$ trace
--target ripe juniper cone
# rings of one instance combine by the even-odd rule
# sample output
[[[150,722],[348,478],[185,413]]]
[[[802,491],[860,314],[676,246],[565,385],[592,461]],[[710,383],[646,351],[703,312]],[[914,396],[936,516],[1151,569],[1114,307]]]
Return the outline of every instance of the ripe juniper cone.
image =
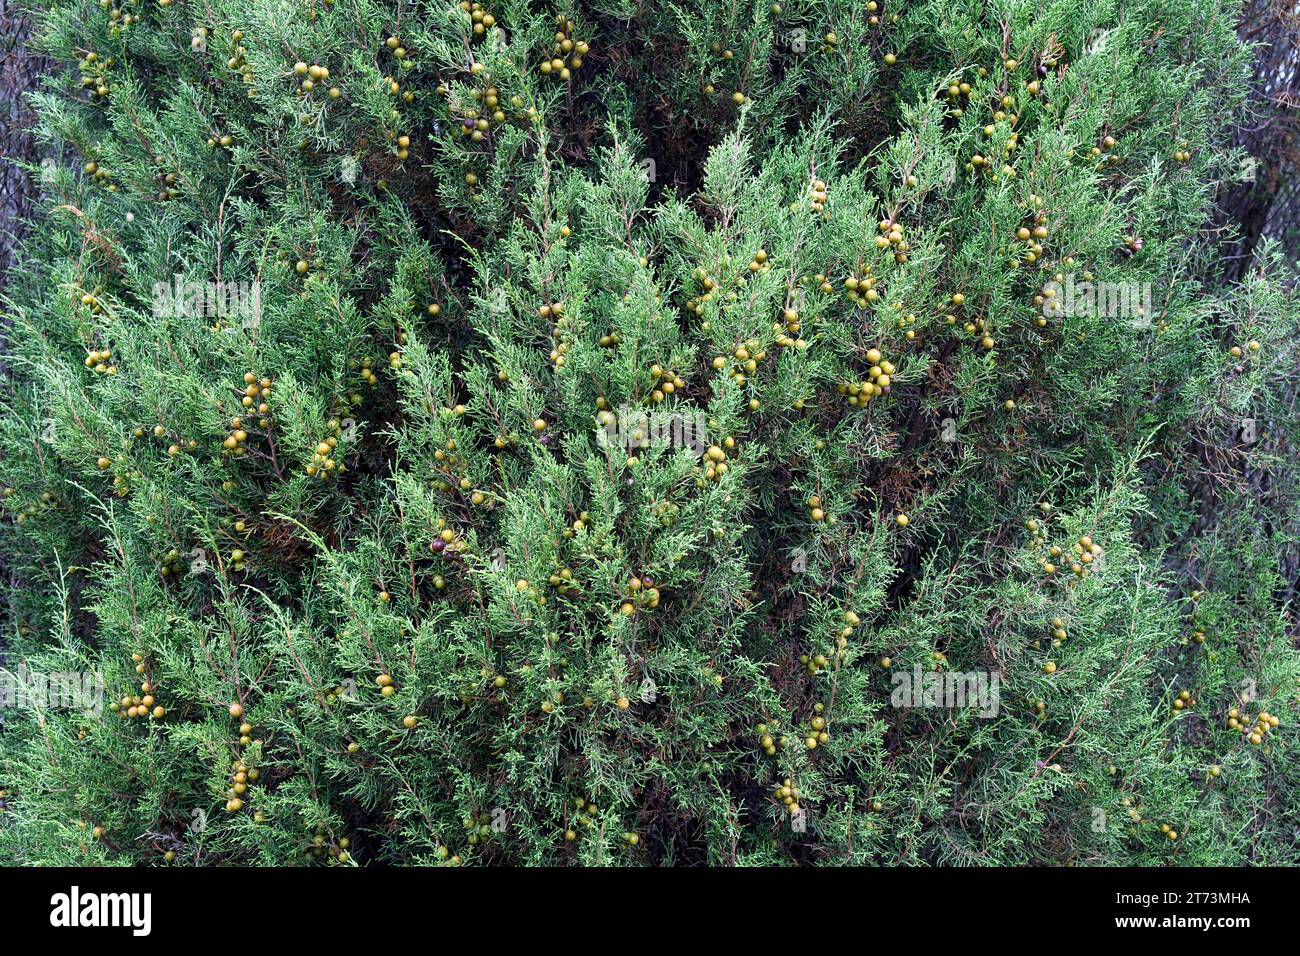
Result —
[[[1241,166],[1228,144],[1251,61],[1233,32],[1235,7],[1178,0],[951,5],[940,1],[642,5],[630,19],[600,3],[468,2],[442,9],[216,0],[203,6],[50,0],[39,30],[62,66],[31,101],[42,136],[79,160],[54,171],[5,301],[0,493],[5,649],[33,671],[102,674],[104,717],[65,707],[7,708],[0,744],[0,862],[82,865],[1272,864],[1297,862],[1296,654],[1282,606],[1297,533],[1294,390],[1297,319],[1282,259],[1265,247],[1239,287],[1202,283],[1211,197]],[[258,290],[249,311],[159,300],[176,279]]]

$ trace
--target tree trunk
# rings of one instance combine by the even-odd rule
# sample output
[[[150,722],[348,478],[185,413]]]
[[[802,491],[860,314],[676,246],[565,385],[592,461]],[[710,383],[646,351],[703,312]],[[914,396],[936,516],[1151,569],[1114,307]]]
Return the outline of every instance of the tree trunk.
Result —
[[[49,70],[49,62],[46,58],[29,53],[27,47],[31,29],[24,12],[13,0],[0,0],[0,293],[15,262],[16,246],[25,230],[35,186],[30,174],[17,163],[37,161],[41,154],[32,135],[32,115],[25,107],[24,96],[37,86],[41,76]]]
[[[1300,246],[1300,188],[1297,184],[1300,160],[1300,20],[1294,6],[1277,0],[1249,0],[1242,12],[1244,17],[1237,31],[1244,40],[1258,45],[1247,111],[1235,133],[1235,144],[1245,149],[1256,163],[1253,180],[1226,187],[1218,196],[1215,226],[1236,230],[1220,247],[1221,279],[1238,281],[1250,267],[1255,249],[1265,238],[1279,239],[1290,253]]]

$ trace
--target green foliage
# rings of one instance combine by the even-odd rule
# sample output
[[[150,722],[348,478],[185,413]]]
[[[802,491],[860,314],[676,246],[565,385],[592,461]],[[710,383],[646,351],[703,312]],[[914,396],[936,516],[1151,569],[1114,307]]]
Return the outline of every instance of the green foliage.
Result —
[[[33,97],[43,137],[78,151],[85,171],[56,170],[5,310],[8,366],[0,439],[8,671],[100,673],[112,705],[99,714],[35,703],[0,710],[0,859],[22,863],[353,864],[1222,864],[1295,862],[1297,657],[1282,567],[1296,555],[1296,314],[1280,257],[1269,251],[1240,288],[1205,288],[1201,228],[1215,189],[1243,166],[1222,146],[1249,64],[1226,7],[1183,0],[728,4],[416,5],[219,0],[204,6],[54,0],[44,15],[44,45],[70,69]],[[996,694],[986,708],[898,695],[963,674]],[[1088,288],[1125,296],[1089,309]]]

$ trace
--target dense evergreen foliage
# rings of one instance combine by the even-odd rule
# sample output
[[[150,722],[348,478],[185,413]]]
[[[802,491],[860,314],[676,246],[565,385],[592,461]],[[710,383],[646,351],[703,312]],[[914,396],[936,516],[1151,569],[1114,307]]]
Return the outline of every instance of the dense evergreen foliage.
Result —
[[[0,860],[23,863],[611,865],[1284,863],[1296,861],[1298,657],[1282,562],[1296,551],[1297,319],[1282,258],[1267,249],[1238,287],[1206,287],[1213,236],[1202,232],[1216,189],[1250,169],[1226,143],[1250,64],[1229,5],[1173,0],[801,0],[741,3],[383,3],[372,0],[52,0],[41,14],[42,46],[67,68],[32,97],[44,140],[70,160],[44,166],[40,219],[7,290],[0,453],[9,707],[0,710]],[[33,679],[63,674],[103,676],[102,710],[30,692]]]

